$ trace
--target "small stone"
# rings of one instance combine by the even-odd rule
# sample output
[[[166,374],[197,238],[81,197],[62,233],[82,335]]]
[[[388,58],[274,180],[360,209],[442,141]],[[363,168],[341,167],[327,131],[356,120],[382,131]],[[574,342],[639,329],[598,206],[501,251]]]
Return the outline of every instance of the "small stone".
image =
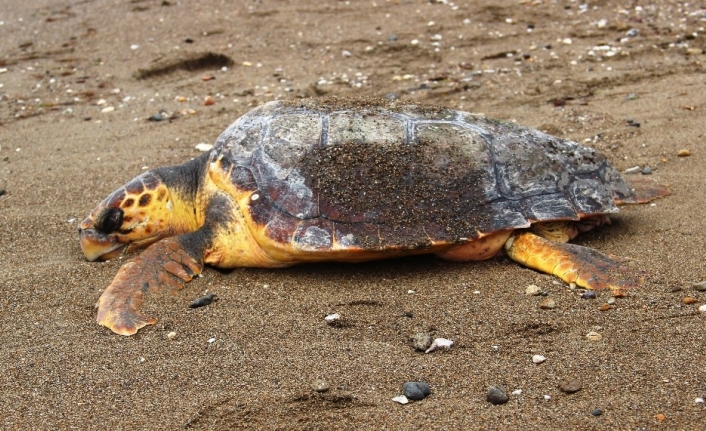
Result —
[[[398,395],[400,396],[393,397],[392,400],[393,401],[403,405],[410,403],[406,396],[402,395]]]
[[[416,333],[412,338],[413,345],[415,350],[423,352],[430,348],[432,343],[432,339],[430,335],[426,333]]]
[[[556,308],[556,304],[554,300],[550,297],[546,297],[539,303],[539,308],[544,309],[552,309]]]
[[[558,388],[563,392],[568,393],[566,394],[571,394],[575,393],[579,391],[583,388],[582,384],[579,380],[575,379],[568,379],[562,381],[558,384]]]
[[[536,285],[533,284],[526,287],[525,294],[529,296],[538,296],[541,292],[541,288]]]
[[[677,152],[677,156],[680,157],[687,157],[691,155],[691,154],[690,150],[686,149],[681,149]]]
[[[679,286],[674,286],[673,288],[672,286],[671,292],[674,293],[681,291],[683,289]]]
[[[501,405],[507,403],[509,400],[509,398],[505,391],[500,387],[496,386],[492,386],[488,391],[486,398],[487,401],[494,405]]]
[[[404,394],[408,399],[413,400],[421,400],[425,398],[431,394],[431,390],[428,384],[424,382],[407,382],[402,385],[402,387]]]
[[[606,301],[608,305],[615,305],[616,301],[615,298],[610,298]]]
[[[587,333],[585,337],[590,341],[592,341],[597,342],[602,340],[602,335],[594,331],[589,331],[591,332]]]
[[[651,175],[653,171],[652,170],[649,166],[645,166],[641,171],[642,175]]]
[[[200,297],[196,299],[189,304],[189,308],[197,308],[209,305],[215,300],[216,300],[216,295],[212,293]]]
[[[114,111],[116,109],[112,106],[110,106],[103,108],[101,111],[101,113],[109,113]]]
[[[697,309],[701,312],[705,312],[706,314],[706,304],[702,305]]]
[[[623,298],[627,297],[627,293],[624,291],[620,290],[616,290],[613,295],[614,298]]]
[[[328,391],[330,387],[326,381],[322,379],[316,379],[311,385],[311,389],[316,392],[321,393]]]
[[[612,307],[610,304],[602,304],[599,308],[600,311],[607,311],[613,308]]]
[[[172,340],[176,338],[177,334],[176,332],[172,331],[173,332],[169,332],[166,337],[170,340]]]
[[[215,100],[210,96],[206,96],[204,99],[204,104],[205,106],[209,106],[215,104]]]
[[[623,172],[626,174],[635,174],[639,172],[640,172],[641,169],[640,166],[635,166],[633,167],[628,168]]]
[[[704,404],[704,398],[700,397],[696,397],[698,398],[695,398],[694,402],[696,403],[694,404]]]
[[[581,296],[582,299],[595,299],[596,297],[596,292],[591,290],[586,290],[588,291],[583,292]]]
[[[166,120],[170,118],[170,114],[166,111],[164,110],[160,110],[160,111],[153,115],[147,118],[147,121],[158,122],[160,122]]]
[[[666,416],[664,414],[660,413],[656,415],[655,414],[655,419],[660,422],[666,420]]]
[[[700,291],[701,292],[706,291],[706,281],[702,281],[702,282],[694,284],[693,286],[696,291]]]
[[[601,416],[603,413],[604,412],[600,409],[598,408],[591,411],[591,415],[595,417]]]
[[[434,351],[439,349],[442,350],[446,350],[450,349],[453,344],[453,341],[448,339],[442,338],[437,338],[435,339],[434,339],[431,345],[425,352],[426,353],[430,353]]]
[[[331,325],[335,323],[342,318],[341,317],[338,313],[333,313],[328,315],[324,318],[324,319],[327,324]]]
[[[534,355],[532,358],[533,363],[538,364],[540,364],[546,361],[547,359],[547,358],[541,355]]]
[[[210,151],[213,147],[213,144],[201,143],[200,143],[195,146],[195,149],[202,152],[206,152]]]
[[[691,304],[697,303],[698,301],[696,298],[692,297],[684,297],[682,301],[683,303],[688,305]]]

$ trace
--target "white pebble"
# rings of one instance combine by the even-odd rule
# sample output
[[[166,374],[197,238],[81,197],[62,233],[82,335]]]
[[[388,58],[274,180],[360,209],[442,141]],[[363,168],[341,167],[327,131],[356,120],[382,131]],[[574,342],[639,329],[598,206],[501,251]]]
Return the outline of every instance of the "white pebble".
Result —
[[[523,389],[517,389],[510,393],[513,395],[518,396],[516,395],[521,395],[523,391],[521,390]]]
[[[114,111],[116,109],[112,106],[109,106],[104,108],[100,111],[103,113],[109,113]]]
[[[392,400],[393,401],[403,405],[409,403],[409,401],[405,395],[398,395],[400,396],[393,397]]]
[[[448,339],[442,338],[436,338],[432,343],[430,347],[424,352],[426,353],[430,353],[438,349],[441,349],[446,350],[450,349],[453,344],[453,341]]]
[[[544,395],[545,402],[546,401],[547,401],[551,400],[551,396],[549,395]]]
[[[101,106],[101,105],[105,105],[107,103],[105,99],[99,99],[96,103],[96,105]]]
[[[217,340],[215,339],[217,338],[213,337],[208,339],[208,343],[211,344]]]
[[[591,332],[587,333],[585,337],[589,340],[592,341],[601,341],[602,339],[602,335],[594,331],[589,331]]]
[[[706,304],[701,306],[697,309],[701,312],[706,312]]]
[[[547,358],[541,355],[534,355],[532,358],[533,363],[538,364],[540,364],[546,361],[547,359]]]
[[[209,151],[213,148],[213,144],[201,143],[200,143],[195,146],[195,147],[198,151],[205,152]]]
[[[175,333],[177,332],[172,331],[167,334],[167,338],[171,340],[175,338],[177,334]]]
[[[695,398],[694,402],[697,404],[703,404],[704,402],[704,398],[700,397],[696,397],[698,398]]]
[[[338,313],[334,313],[326,316],[324,319],[328,324],[331,324],[339,320],[341,317]]]
[[[341,54],[342,54],[342,57],[347,58],[347,57],[351,57],[352,56],[351,52],[347,50],[343,50]]]
[[[139,47],[140,46],[136,44],[132,44],[131,46],[130,44],[130,49],[133,50],[137,50]]]
[[[540,294],[541,290],[539,286],[533,284],[526,287],[525,294],[529,296],[536,296]]]

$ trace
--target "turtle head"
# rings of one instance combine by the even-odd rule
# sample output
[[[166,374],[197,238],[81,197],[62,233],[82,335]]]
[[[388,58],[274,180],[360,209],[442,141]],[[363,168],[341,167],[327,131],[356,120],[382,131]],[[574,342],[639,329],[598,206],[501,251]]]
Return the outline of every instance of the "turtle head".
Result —
[[[146,246],[175,233],[174,210],[178,204],[161,176],[156,171],[148,171],[132,180],[112,193],[97,206],[81,224],[79,230],[80,244],[85,257],[90,261],[110,259]]]

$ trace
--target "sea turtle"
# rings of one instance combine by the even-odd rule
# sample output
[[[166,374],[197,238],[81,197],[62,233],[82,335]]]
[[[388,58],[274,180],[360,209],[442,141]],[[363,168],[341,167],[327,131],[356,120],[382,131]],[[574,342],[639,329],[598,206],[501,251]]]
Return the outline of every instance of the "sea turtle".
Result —
[[[446,108],[378,99],[332,98],[269,102],[245,114],[222,133],[211,151],[178,166],[162,167],[145,172],[110,194],[81,224],[79,231],[82,250],[89,261],[109,259],[146,246],[141,254],[124,264],[98,301],[98,323],[127,336],[156,321],[140,313],[143,294],[164,287],[178,288],[201,272],[205,263],[218,267],[284,267],[303,262],[340,261],[356,262],[427,253],[458,262],[488,259],[504,249],[512,260],[586,288],[619,290],[641,284],[641,276],[606,255],[584,247],[565,243],[578,234],[608,222],[607,214],[618,212],[617,203],[645,202],[668,193],[664,188],[650,184],[636,194],[599,151],[528,128]]]

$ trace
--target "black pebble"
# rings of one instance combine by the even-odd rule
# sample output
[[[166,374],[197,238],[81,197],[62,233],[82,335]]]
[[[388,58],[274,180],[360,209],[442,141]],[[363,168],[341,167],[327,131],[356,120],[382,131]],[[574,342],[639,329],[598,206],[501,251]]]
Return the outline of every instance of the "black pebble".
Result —
[[[406,397],[411,400],[421,400],[425,398],[431,394],[431,390],[428,384],[421,382],[407,382],[402,385],[403,392]]]
[[[603,411],[602,410],[597,408],[592,411],[591,410],[591,415],[597,417],[597,416],[601,416],[603,413]]]
[[[197,308],[209,305],[210,304],[216,299],[216,295],[212,293],[211,293],[198,298],[191,302],[189,305],[190,308]]]
[[[596,298],[596,294],[595,291],[589,290],[586,291],[582,293],[581,298],[586,299],[594,299]]]
[[[194,42],[195,41],[191,38],[188,38],[188,37],[184,39],[184,42],[190,44]]]
[[[497,386],[492,386],[487,393],[486,400],[491,403],[495,405],[499,405],[507,403],[509,401],[509,397],[503,389]]]
[[[2,196],[6,194],[6,190],[1,188],[0,189],[0,196]]]

